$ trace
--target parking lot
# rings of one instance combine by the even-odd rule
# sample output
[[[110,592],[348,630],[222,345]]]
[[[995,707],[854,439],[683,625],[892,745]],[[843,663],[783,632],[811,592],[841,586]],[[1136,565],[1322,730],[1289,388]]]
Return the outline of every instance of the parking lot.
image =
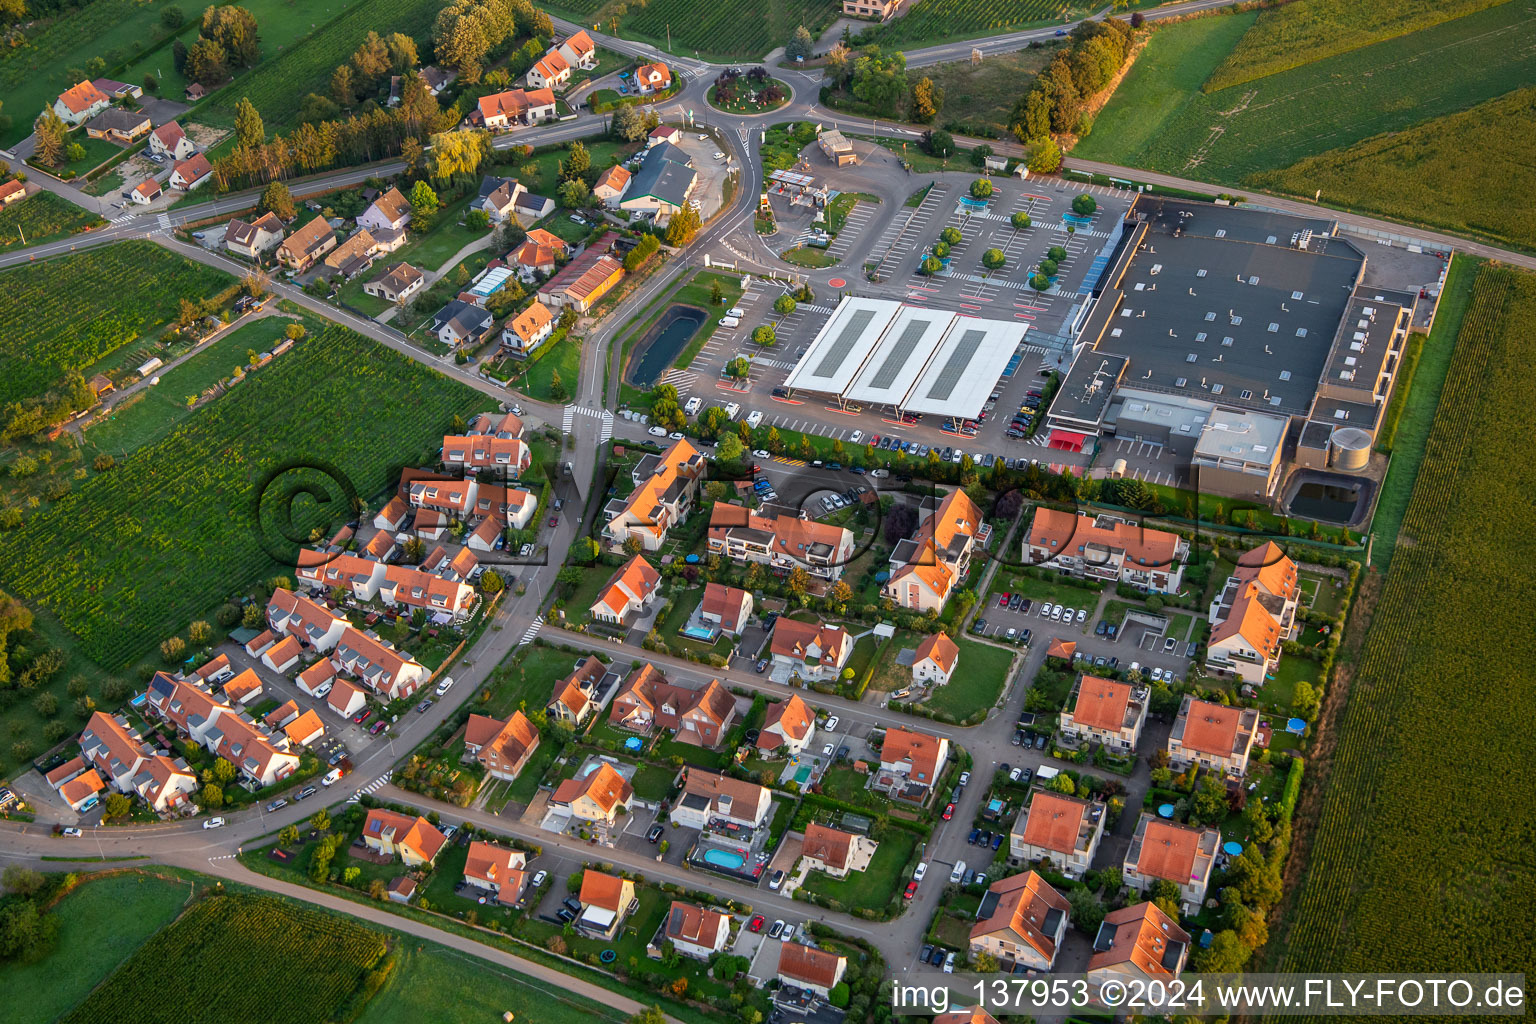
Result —
[[[988,604],[977,607],[976,620],[986,623],[980,633],[990,638],[1008,640],[1008,630],[1014,630],[1014,642],[1025,643],[1042,651],[1055,639],[1075,644],[1074,654],[1098,667],[1128,671],[1133,664],[1149,678],[1155,678],[1153,670],[1170,678],[1183,678],[1189,670],[1188,640],[1166,635],[1173,617],[1132,610],[1116,623],[1103,618],[1103,610],[1114,593],[1082,590],[1080,600],[1040,601],[1011,594],[1007,607],[1000,604],[1003,594],[997,594]],[[1175,640],[1172,650],[1166,645],[1169,638]]]

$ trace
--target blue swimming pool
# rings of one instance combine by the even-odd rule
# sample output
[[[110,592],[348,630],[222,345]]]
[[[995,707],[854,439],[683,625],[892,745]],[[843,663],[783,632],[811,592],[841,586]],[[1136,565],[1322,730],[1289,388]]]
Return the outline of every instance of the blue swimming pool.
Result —
[[[704,851],[703,858],[707,864],[736,871],[742,870],[746,863],[746,858],[742,853],[710,847]]]
[[[680,632],[682,636],[707,642],[714,642],[716,635],[714,628],[703,626],[689,626],[683,628]]]

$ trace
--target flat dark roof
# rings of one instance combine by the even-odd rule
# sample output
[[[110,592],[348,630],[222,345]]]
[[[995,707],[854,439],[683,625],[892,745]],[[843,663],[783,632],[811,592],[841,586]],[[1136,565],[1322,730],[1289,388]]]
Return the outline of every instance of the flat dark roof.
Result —
[[[1127,357],[1110,352],[1085,349],[1078,356],[1070,368],[1050,406],[1049,416],[1095,424],[1101,421],[1128,362]]]

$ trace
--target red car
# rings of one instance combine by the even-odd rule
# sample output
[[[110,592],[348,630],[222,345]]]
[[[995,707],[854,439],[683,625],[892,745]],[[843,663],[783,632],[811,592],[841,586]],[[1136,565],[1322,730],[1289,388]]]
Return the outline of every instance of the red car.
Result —
[[[947,821],[951,820],[955,809],[955,804],[951,803],[946,805],[942,815],[943,820]]]
[[[998,603],[998,607],[1006,607],[1010,602],[1012,597],[1011,593],[1005,593],[1000,596]]]
[[[372,709],[365,709],[352,718],[354,724],[361,724],[365,722],[372,716]]]
[[[381,719],[369,729],[370,735],[377,735],[385,729],[387,728],[388,724],[385,720]]]
[[[903,897],[908,900],[913,899],[918,887],[918,883],[915,881],[910,881],[907,886]]]
[[[765,921],[764,916],[759,914],[754,916],[749,923],[749,930],[754,933],[760,932],[764,925]]]
[[[559,523],[559,517],[556,515],[550,517],[549,526],[553,528],[558,527]]]

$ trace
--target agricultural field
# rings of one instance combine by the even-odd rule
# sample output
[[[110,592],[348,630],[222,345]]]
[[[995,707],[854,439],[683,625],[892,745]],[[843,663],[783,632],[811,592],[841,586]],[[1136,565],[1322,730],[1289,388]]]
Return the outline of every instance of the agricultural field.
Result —
[[[1511,0],[1298,0],[1263,12],[1255,24],[1215,72],[1205,87],[1212,91],[1243,83],[1308,63],[1427,28]]]
[[[257,506],[261,481],[284,466],[319,459],[334,466],[365,501],[393,485],[400,466],[431,453],[451,417],[489,408],[492,400],[337,325],[297,343],[294,349],[194,414],[161,439],[134,452],[111,472],[94,475],[50,508],[31,517],[23,527],[0,536],[6,588],[55,615],[76,638],[81,651],[106,668],[120,668],[154,649],[165,638],[211,610],[211,604],[276,573],[291,574],[296,545],[282,538],[303,535],[324,516],[307,502],[294,510],[295,521],[281,530],[282,511]],[[337,494],[335,484],[320,481],[324,492]],[[277,561],[268,546],[285,556]]]
[[[620,1011],[582,998],[547,983],[442,946],[413,942],[388,982],[366,1005],[356,1024],[472,1024],[501,1020],[502,1013],[513,1012],[516,1020],[537,1021],[541,1024],[586,1024],[590,1022],[621,1024],[626,1018]]]
[[[1511,198],[1531,195],[1536,185],[1536,87],[1530,86],[1467,110],[1300,161],[1285,169],[1252,176],[1249,180],[1258,188],[1310,197],[1319,188],[1329,205],[1476,236],[1518,249],[1536,250],[1536,206]],[[1478,140],[1475,147],[1466,146],[1469,139]]]
[[[1536,944],[1536,921],[1528,911],[1536,881],[1527,841],[1536,824],[1529,800],[1513,800],[1489,779],[1520,779],[1531,763],[1526,730],[1536,708],[1526,669],[1536,612],[1527,600],[1500,601],[1497,629],[1489,629],[1489,594],[1521,594],[1536,584],[1536,566],[1528,557],[1530,486],[1522,452],[1533,445],[1529,433],[1509,430],[1536,402],[1536,371],[1527,354],[1536,323],[1536,275],[1489,263],[1480,269],[1393,561],[1363,642],[1326,789],[1320,794],[1306,874],[1281,926],[1271,934],[1275,971],[1436,970],[1451,948],[1468,971],[1523,971]],[[1478,649],[1478,667],[1468,672],[1465,651]]]
[[[36,245],[77,233],[106,223],[99,217],[89,213],[50,192],[44,191],[35,194],[24,200],[0,209],[0,251]]]
[[[64,1020],[63,1024],[134,1020],[140,1024],[192,1024],[196,1022],[261,1019],[320,1024],[330,1020],[386,952],[384,936],[347,918],[299,906],[272,897],[249,895],[208,896],[145,944]]]
[[[1257,14],[1251,13],[1201,18],[1157,29],[1153,32],[1121,83],[1095,120],[1094,130],[1074,146],[1071,156],[1130,166],[1180,110],[1198,95],[1203,82],[1254,22]]]
[[[672,52],[694,52],[704,57],[757,58],[788,41],[797,26],[806,25],[814,37],[831,23],[841,6],[833,0],[769,0],[765,3],[740,2],[701,4],[696,0],[651,0],[643,4],[632,4],[621,22],[625,36],[639,36],[665,47],[670,24]]]
[[[1521,5],[1509,3],[1408,35],[1223,90],[1194,96],[1151,133],[1146,146],[1132,158],[1136,166],[1231,184],[1244,184],[1255,173],[1291,166],[1298,160],[1462,110],[1536,81],[1536,23]]]
[[[857,34],[859,41],[877,43],[888,49],[904,49],[952,40],[986,36],[1036,25],[1070,21],[1088,12],[1089,6],[1065,0],[920,0],[906,15],[883,25],[872,25]]]
[[[41,396],[71,372],[85,372],[102,359],[149,334],[175,318],[182,298],[197,301],[214,296],[236,284],[227,274],[196,263],[147,241],[131,241],[89,250],[42,263],[22,265],[0,274],[7,296],[0,317],[0,404]]]
[[[60,924],[58,944],[44,959],[32,964],[9,962],[0,967],[0,990],[8,995],[0,1004],[0,1024],[53,1021],[79,1003],[102,980],[156,932],[175,918],[189,897],[186,883],[137,872],[123,872],[87,879],[63,897],[54,910]]]

